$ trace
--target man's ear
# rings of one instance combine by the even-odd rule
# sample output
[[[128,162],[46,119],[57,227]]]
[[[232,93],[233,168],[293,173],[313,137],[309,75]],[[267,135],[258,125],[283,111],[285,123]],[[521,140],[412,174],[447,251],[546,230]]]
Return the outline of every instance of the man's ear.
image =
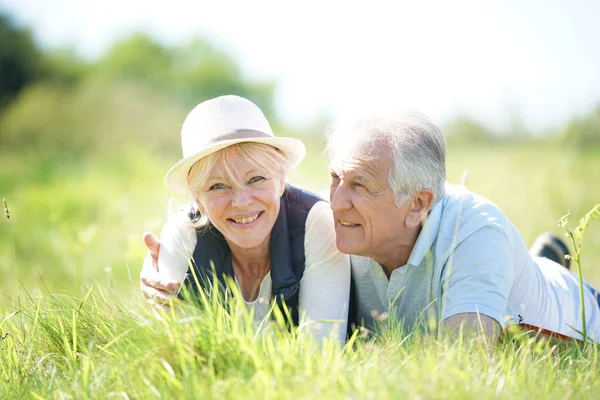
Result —
[[[430,209],[433,202],[434,195],[431,190],[424,189],[424,190],[419,191],[412,196],[410,207],[405,217],[405,227],[410,228],[414,228],[418,226],[426,217]]]

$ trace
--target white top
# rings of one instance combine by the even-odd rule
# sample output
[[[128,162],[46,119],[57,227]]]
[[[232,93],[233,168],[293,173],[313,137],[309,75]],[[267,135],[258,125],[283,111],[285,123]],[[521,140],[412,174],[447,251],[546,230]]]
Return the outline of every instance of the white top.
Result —
[[[346,334],[350,279],[350,270],[349,257],[336,250],[333,217],[328,203],[320,200],[312,207],[307,216],[305,234],[305,269],[300,283],[298,308],[300,318],[305,315],[306,320],[314,321],[308,325],[310,331],[319,343],[333,332],[339,337],[340,343],[344,343]],[[197,241],[196,233],[190,223],[186,213],[182,211],[169,218],[162,230],[160,239],[161,245],[159,256],[159,272],[167,278],[182,282]],[[260,290],[256,301],[245,303],[254,308],[254,319],[259,322],[266,317],[271,301],[271,277],[269,272],[261,281]]]
[[[480,313],[495,319],[504,327],[508,324],[521,322],[580,339],[582,327],[578,278],[565,268],[545,258],[532,258],[518,231],[496,205],[461,186],[446,184],[446,195],[431,211],[421,231],[406,265],[394,270],[388,281],[380,265],[373,260],[365,257],[351,256],[352,271],[356,284],[358,303],[358,317],[371,327],[388,312],[387,317],[403,319],[408,330],[424,319],[437,322],[460,313]],[[588,337],[600,342],[600,309],[590,290],[584,287],[584,295]]]

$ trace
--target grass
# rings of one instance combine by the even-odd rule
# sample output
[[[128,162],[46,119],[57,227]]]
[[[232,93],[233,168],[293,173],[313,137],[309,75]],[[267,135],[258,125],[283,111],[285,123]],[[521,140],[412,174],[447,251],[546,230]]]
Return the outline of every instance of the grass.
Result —
[[[0,219],[0,335],[0,398],[310,398],[497,398],[596,398],[600,386],[597,347],[539,342],[521,335],[490,348],[468,336],[452,341],[394,329],[378,334],[357,338],[343,350],[331,342],[318,351],[305,334],[282,332],[276,325],[260,334],[242,311],[228,312],[218,303],[200,309],[184,308],[180,317],[157,321],[141,298],[137,282],[145,249],[140,238],[145,229],[158,233],[167,213],[163,212],[169,196],[160,179],[173,161],[155,158],[141,150],[131,150],[83,160],[71,156],[45,157],[11,154],[0,157],[0,197],[6,198],[11,217]],[[550,145],[501,146],[494,148],[454,147],[449,145],[448,181],[457,182],[465,169],[469,170],[467,184],[471,189],[493,200],[507,213],[528,244],[543,230],[563,234],[556,221],[568,210],[578,218],[600,201],[600,186],[594,184],[600,174],[600,149],[577,152]],[[315,191],[327,188],[326,159],[313,149],[304,163],[292,177],[292,182]],[[600,229],[592,223],[585,234],[585,244],[580,255],[583,275],[590,283],[600,286],[600,273],[593,262],[600,259]]]
[[[584,296],[583,290],[584,290],[583,276],[581,268],[580,256],[583,242],[584,233],[592,219],[593,220],[600,218],[600,203],[598,203],[583,217],[581,218],[578,226],[574,229],[567,227],[568,222],[569,212],[559,219],[559,226],[566,230],[566,235],[570,240],[572,247],[572,254],[565,256],[572,260],[576,267],[577,274],[579,279],[579,296],[581,304],[582,335],[584,343],[587,339],[585,304],[583,300]]]
[[[146,308],[124,305],[105,289],[93,288],[83,297],[52,295],[30,297],[18,312],[9,314],[0,325],[2,331],[10,333],[2,342],[0,357],[0,398],[316,398],[492,398],[502,396],[525,398],[595,398],[600,387],[597,348],[592,346],[581,349],[572,344],[552,345],[523,335],[489,348],[480,341],[464,335],[450,340],[392,330],[386,334],[355,338],[342,350],[333,339],[318,350],[308,337],[297,332],[291,333],[275,328],[257,335],[249,315],[241,304],[227,308],[209,299],[204,309],[184,308],[178,317],[157,321]]]

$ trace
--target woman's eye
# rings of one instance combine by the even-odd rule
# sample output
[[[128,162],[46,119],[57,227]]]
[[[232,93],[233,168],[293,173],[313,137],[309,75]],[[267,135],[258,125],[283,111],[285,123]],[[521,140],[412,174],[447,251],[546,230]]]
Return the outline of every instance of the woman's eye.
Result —
[[[335,181],[339,180],[339,176],[336,174],[332,172],[331,173],[331,177],[333,181]]]
[[[261,176],[254,176],[256,177],[252,177],[248,182],[248,184],[251,184],[263,181],[265,180],[265,178]]]
[[[212,191],[213,190],[225,189],[227,187],[222,183],[217,183],[213,185],[208,189]]]

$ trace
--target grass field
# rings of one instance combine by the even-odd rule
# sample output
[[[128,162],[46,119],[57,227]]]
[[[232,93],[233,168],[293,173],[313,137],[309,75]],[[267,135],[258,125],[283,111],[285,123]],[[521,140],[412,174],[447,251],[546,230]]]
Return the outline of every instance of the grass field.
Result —
[[[304,335],[272,332],[257,335],[247,318],[231,315],[215,306],[204,312],[187,308],[187,318],[157,323],[138,293],[138,276],[145,250],[140,237],[146,229],[158,233],[166,217],[169,194],[162,185],[163,174],[174,161],[155,157],[141,150],[130,150],[84,160],[68,154],[57,156],[10,154],[0,157],[0,196],[7,199],[11,218],[0,218],[0,330],[4,338],[0,343],[0,398],[322,398],[532,398],[596,398],[600,386],[597,347],[579,349],[573,345],[553,347],[524,338],[489,348],[467,339],[455,342],[389,330],[387,334],[361,338],[343,350],[330,343],[318,352]],[[448,149],[448,181],[458,182],[464,170],[468,170],[467,187],[495,202],[505,211],[529,244],[542,230],[562,233],[556,222],[568,209],[573,213],[572,225],[600,200],[600,148],[577,151],[550,144],[505,145],[466,147],[451,144]],[[315,147],[300,168],[291,176],[291,182],[313,190],[325,189],[329,183],[325,157]],[[600,224],[593,220],[586,234],[582,258],[584,276],[593,284],[600,285]]]

